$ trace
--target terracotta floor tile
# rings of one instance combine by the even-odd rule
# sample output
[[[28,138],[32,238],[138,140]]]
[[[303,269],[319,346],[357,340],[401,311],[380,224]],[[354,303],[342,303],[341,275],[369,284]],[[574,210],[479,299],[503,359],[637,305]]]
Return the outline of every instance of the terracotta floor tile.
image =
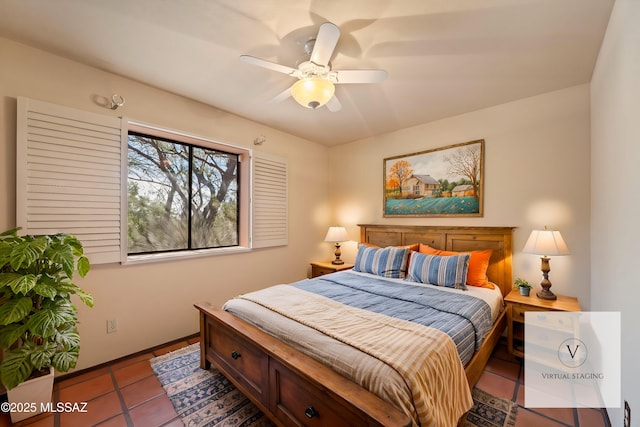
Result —
[[[523,407],[525,406],[524,401],[524,388],[521,383],[520,385],[518,385],[516,402],[518,405]]]
[[[518,363],[520,362],[508,352],[508,348],[506,342],[500,341],[492,353],[491,358],[493,359],[497,359]]]
[[[573,408],[529,408],[531,411],[565,423],[571,425],[575,424],[575,417]]]
[[[517,363],[496,358],[491,358],[488,362],[486,368],[487,370],[503,376],[510,379],[516,381],[519,377],[521,365]]]
[[[510,400],[513,398],[515,390],[516,383],[515,381],[485,370],[481,376],[476,386],[480,389],[492,395]]]
[[[30,418],[26,419],[13,425],[13,426],[18,427],[55,427],[55,422],[54,415],[50,414],[43,414]]]
[[[139,380],[149,376],[154,375],[149,363],[146,359],[133,364],[114,371],[115,378],[118,386],[123,387],[133,383]]]
[[[121,360],[113,364],[111,367],[112,370],[115,371],[120,369],[137,363],[143,361],[147,361],[154,357],[153,353],[149,352],[148,353],[144,353],[127,359]]]
[[[66,378],[64,376],[57,379],[57,383],[58,389],[65,388],[75,384],[107,374],[110,372],[108,367],[104,367],[94,370],[88,371],[84,373]]]
[[[64,412],[60,413],[60,427],[83,426],[92,426],[122,413],[122,407],[117,393],[115,391],[89,401],[85,412]]]
[[[601,411],[596,409],[586,408],[580,408],[576,411],[578,412],[579,426],[582,427],[606,427],[607,423],[605,422],[605,418]]]
[[[121,389],[121,394],[125,402],[127,408],[131,408],[153,398],[164,394],[164,390],[158,379],[154,376],[149,376]]]
[[[524,408],[519,407],[518,410],[515,427],[565,427],[561,423],[551,420],[541,415],[532,412]]]
[[[112,377],[110,373],[106,373],[97,377],[66,387],[59,389],[59,402],[72,402],[74,403],[85,402],[115,390]]]
[[[122,414],[115,417],[109,419],[96,425],[96,427],[127,427],[128,425],[125,417]]]
[[[130,410],[129,413],[135,427],[140,427],[159,426],[177,417],[177,414],[172,404],[169,399],[165,394],[142,404]]]

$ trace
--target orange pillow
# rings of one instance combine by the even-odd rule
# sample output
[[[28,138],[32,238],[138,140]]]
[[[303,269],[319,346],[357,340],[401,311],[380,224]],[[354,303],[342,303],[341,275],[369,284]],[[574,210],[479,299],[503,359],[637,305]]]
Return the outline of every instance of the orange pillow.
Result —
[[[469,261],[467,277],[467,285],[479,287],[483,287],[493,289],[494,285],[489,281],[486,273],[489,265],[489,261],[492,253],[492,249],[463,252],[448,251],[436,249],[424,244],[420,244],[419,251],[421,253],[433,255],[449,256],[467,253],[471,255]]]

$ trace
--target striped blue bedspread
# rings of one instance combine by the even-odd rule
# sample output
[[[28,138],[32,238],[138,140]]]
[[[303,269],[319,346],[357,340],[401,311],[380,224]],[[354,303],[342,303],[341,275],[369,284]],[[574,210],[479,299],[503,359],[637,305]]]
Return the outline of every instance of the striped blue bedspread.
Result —
[[[372,276],[365,276],[347,271],[343,271],[290,284],[301,289],[327,297],[344,304],[435,328],[447,333],[454,341],[463,364],[466,365],[479,347],[492,326],[490,307],[486,302],[478,298],[468,295],[443,291],[434,286],[418,286],[390,281]]]

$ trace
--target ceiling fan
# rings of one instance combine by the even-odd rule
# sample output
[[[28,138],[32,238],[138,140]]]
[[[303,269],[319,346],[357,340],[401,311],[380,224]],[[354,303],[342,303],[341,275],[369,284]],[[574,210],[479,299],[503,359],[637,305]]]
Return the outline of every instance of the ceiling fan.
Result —
[[[248,55],[241,55],[240,59],[246,62],[298,78],[297,82],[272,99],[271,102],[280,102],[291,96],[304,107],[315,109],[324,105],[332,112],[337,112],[343,107],[335,95],[335,84],[349,84],[378,83],[384,81],[387,76],[387,72],[383,70],[332,70],[330,61],[340,36],[340,30],[334,23],[326,22],[321,25],[316,38],[305,42],[305,53],[311,56],[309,60],[302,62],[294,68]]]

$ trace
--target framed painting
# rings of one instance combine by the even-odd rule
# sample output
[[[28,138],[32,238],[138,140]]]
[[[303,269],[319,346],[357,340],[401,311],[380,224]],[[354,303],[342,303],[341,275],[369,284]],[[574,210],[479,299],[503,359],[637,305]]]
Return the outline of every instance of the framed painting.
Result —
[[[415,153],[386,158],[383,163],[384,181],[384,217],[482,217],[483,213],[484,140],[476,140],[468,142]]]

